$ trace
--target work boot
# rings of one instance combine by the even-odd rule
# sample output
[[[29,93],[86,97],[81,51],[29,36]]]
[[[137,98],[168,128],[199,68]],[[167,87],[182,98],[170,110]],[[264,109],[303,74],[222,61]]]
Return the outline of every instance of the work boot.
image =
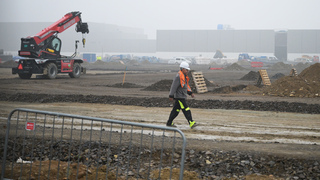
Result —
[[[198,125],[195,121],[189,121],[189,125],[191,129],[192,129]]]
[[[168,127],[176,127],[174,128],[178,127],[173,123],[170,125],[165,125]]]

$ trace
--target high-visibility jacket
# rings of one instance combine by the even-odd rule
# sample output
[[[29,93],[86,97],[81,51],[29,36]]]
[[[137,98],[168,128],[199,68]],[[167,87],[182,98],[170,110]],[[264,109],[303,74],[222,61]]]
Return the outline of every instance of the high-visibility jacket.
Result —
[[[172,83],[169,95],[170,98],[181,99],[186,99],[187,97],[187,95],[191,95],[192,93],[192,91],[189,85],[189,77],[184,75],[181,70],[177,73],[177,74],[173,80],[173,83]]]

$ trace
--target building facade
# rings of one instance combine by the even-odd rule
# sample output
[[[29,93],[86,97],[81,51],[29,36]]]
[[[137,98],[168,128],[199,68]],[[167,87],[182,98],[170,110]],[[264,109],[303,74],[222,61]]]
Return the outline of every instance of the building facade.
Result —
[[[92,23],[88,23],[90,32],[86,36],[86,46],[79,45],[78,51],[84,53],[119,54],[143,54],[154,55],[158,57],[191,56],[207,55],[211,58],[218,49],[226,54],[232,54],[236,55],[240,53],[258,54],[265,55],[273,55],[283,60],[288,59],[288,54],[295,54],[298,56],[301,54],[309,54],[320,55],[320,30],[288,30],[284,31],[264,30],[237,30],[231,29],[223,30],[157,30],[157,34],[156,39],[148,39],[148,37],[141,28],[135,28],[99,23]],[[51,25],[53,23],[10,23],[0,22],[0,49],[4,49],[4,51],[17,52],[20,48],[21,38],[35,35],[43,29]],[[82,38],[81,33],[76,33],[72,27],[57,36],[62,40],[62,52],[75,52],[75,40],[81,41]]]

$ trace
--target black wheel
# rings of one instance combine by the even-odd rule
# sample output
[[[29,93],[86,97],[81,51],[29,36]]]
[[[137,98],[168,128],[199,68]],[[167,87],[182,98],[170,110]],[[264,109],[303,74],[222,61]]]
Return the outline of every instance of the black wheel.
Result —
[[[58,72],[57,67],[54,63],[50,63],[46,65],[46,71],[48,71],[43,74],[47,76],[47,78],[51,79],[55,79],[57,75]]]
[[[70,77],[73,78],[79,78],[81,74],[81,67],[79,63],[74,63],[73,66],[73,71],[70,73],[69,74]]]
[[[32,75],[31,73],[20,73],[18,74],[21,79],[30,79]]]

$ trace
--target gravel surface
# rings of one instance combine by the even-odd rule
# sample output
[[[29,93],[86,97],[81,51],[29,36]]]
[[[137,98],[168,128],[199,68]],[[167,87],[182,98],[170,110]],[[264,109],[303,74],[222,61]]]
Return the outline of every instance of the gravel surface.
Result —
[[[318,179],[320,176],[320,163],[319,159],[314,159],[296,158],[270,155],[248,152],[243,152],[235,150],[226,151],[214,149],[203,150],[196,148],[189,148],[186,150],[185,163],[184,171],[196,173],[191,175],[186,174],[184,179],[192,179],[196,178],[203,179],[227,179],[231,178],[238,179],[297,179]],[[17,152],[14,157],[21,157],[25,160],[32,160],[36,162],[41,160],[43,168],[50,164],[52,168],[51,172],[56,170],[52,164],[56,161],[70,161],[76,163],[80,163],[93,169],[92,172],[95,172],[95,168],[100,167],[107,166],[110,172],[116,172],[117,168],[122,169],[127,169],[128,162],[134,165],[130,171],[134,176],[133,169],[144,169],[147,171],[149,164],[145,163],[140,166],[135,162],[135,159],[148,159],[150,156],[150,152],[157,154],[163,153],[162,167],[166,168],[170,167],[170,156],[173,149],[149,149],[144,146],[141,154],[134,153],[141,151],[140,147],[122,145],[119,149],[119,146],[112,144],[94,141],[80,142],[76,140],[70,141],[63,141],[48,139],[39,139],[17,138],[14,140],[9,140],[9,149],[15,149]],[[181,153],[175,153],[174,158],[174,162],[178,162],[181,157]],[[16,159],[12,159],[13,154],[9,151],[7,161],[16,161]],[[123,176],[126,177],[128,171],[118,171],[119,177]],[[86,167],[82,171],[80,167],[79,174],[86,174]],[[153,166],[157,167],[157,160],[153,159]],[[36,174],[39,168],[35,168],[32,174]],[[145,179],[146,177],[141,173],[138,177]],[[24,144],[23,151],[21,146],[16,145]],[[1,139],[0,144],[4,144],[3,139]],[[32,150],[31,147],[39,147]],[[104,173],[101,177],[106,177]],[[51,160],[48,164],[45,162]],[[22,156],[21,152],[25,153]],[[25,174],[28,178],[28,173]],[[34,166],[37,167],[36,163]]]

